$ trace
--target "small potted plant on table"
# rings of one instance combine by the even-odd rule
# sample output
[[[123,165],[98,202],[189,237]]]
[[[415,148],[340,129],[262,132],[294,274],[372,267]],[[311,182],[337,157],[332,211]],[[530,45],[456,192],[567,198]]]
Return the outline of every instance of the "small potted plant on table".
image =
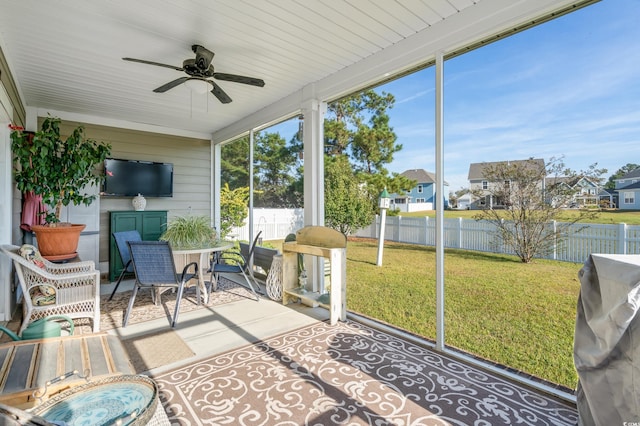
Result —
[[[111,145],[86,138],[83,127],[78,125],[64,141],[60,135],[60,118],[47,117],[42,124],[41,130],[34,133],[24,131],[20,128],[14,127],[11,136],[11,147],[15,166],[14,178],[18,189],[24,194],[30,193],[41,198],[42,202],[54,210],[50,212],[42,212],[45,216],[45,225],[34,225],[30,228],[35,232],[39,250],[43,256],[56,260],[75,257],[80,234],[86,225],[78,224],[60,223],[62,206],[83,204],[88,205],[95,201],[96,195],[88,195],[83,188],[99,184],[102,178],[96,171],[96,166],[104,161],[110,153]]]
[[[205,248],[215,246],[218,240],[218,236],[216,230],[210,224],[210,219],[205,216],[190,216],[177,217],[170,221],[165,232],[161,235],[160,240],[169,241],[173,249],[184,250]]]

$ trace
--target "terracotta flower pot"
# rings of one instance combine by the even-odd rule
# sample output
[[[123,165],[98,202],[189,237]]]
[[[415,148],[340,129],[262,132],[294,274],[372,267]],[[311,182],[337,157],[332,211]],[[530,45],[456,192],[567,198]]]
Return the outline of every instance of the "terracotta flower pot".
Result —
[[[36,236],[37,244],[39,250],[42,256],[50,260],[61,260],[73,258],[77,255],[77,249],[80,235],[87,225],[84,224],[59,224],[53,227],[46,225],[33,225],[32,229]]]

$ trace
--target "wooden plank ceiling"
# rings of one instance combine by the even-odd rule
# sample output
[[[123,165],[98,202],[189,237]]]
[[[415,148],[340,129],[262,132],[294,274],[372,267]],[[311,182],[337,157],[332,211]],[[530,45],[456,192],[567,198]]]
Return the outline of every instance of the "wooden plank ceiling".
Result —
[[[387,74],[409,64],[396,64],[384,53],[405,42],[435,30],[446,22],[468,27],[464,22],[486,21],[486,27],[495,29],[531,18],[532,14],[546,13],[558,4],[568,5],[572,1],[530,0],[261,0],[94,0],[78,1],[0,0],[0,45],[26,106],[52,112],[100,119],[105,121],[137,123],[201,135],[209,135],[318,82],[349,77],[349,69],[380,56],[389,64]],[[195,57],[191,44],[200,44],[215,53],[213,64],[217,72],[245,75],[263,79],[267,83],[262,88],[227,81],[215,80],[234,101],[223,105],[211,94],[195,94],[182,84],[164,93],[154,93],[153,89],[186,74],[173,69],[121,60],[129,57],[182,67],[183,60]],[[470,42],[491,33],[474,27],[465,38]],[[509,10],[509,16],[501,16],[502,10]]]

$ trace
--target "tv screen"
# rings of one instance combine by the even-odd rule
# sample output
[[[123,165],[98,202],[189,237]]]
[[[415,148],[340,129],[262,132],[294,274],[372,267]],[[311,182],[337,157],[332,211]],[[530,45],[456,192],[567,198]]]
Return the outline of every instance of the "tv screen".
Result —
[[[104,164],[105,168],[105,177],[102,195],[109,196],[114,196],[131,197],[141,194],[146,197],[172,197],[173,193],[173,164],[132,160],[106,159]]]

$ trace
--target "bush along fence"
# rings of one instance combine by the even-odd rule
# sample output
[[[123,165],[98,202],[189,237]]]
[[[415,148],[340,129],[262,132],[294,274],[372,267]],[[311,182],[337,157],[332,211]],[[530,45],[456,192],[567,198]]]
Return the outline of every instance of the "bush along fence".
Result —
[[[581,263],[592,253],[613,254],[640,254],[640,226],[621,224],[589,224],[578,233],[570,233],[556,249],[544,258],[562,261]],[[495,243],[495,227],[491,222],[460,218],[444,219],[444,247],[448,248],[510,254],[515,254],[507,250],[502,250]],[[405,243],[435,246],[436,219],[427,217],[409,217],[395,216],[386,218],[385,231],[385,240]],[[368,238],[378,238],[379,234],[380,219],[378,215],[373,224],[356,232],[356,236]],[[576,230],[585,226],[585,224],[572,225]],[[555,226],[555,222],[550,225]]]

